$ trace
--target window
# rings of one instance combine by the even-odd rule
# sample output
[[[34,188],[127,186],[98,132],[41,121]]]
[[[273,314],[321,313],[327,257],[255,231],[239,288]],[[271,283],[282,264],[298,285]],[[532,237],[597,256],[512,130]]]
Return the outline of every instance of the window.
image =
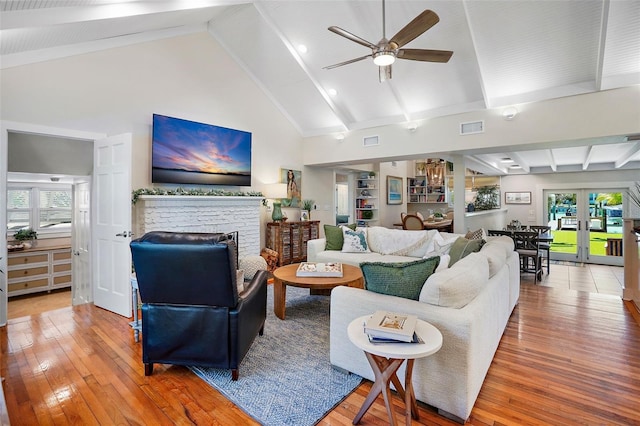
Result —
[[[22,228],[29,227],[30,223],[31,197],[31,191],[28,189],[8,189],[7,194],[8,195],[7,202],[7,231],[16,231]]]
[[[71,207],[72,199],[70,190],[39,190],[39,221],[38,228],[42,229],[49,228],[64,228],[68,229],[71,223],[71,216],[72,212]]]
[[[69,232],[71,228],[72,212],[72,194],[70,188],[54,188],[39,186],[34,187],[16,186],[10,186],[7,191],[7,231],[11,233],[23,228],[31,227],[39,233],[56,232]]]

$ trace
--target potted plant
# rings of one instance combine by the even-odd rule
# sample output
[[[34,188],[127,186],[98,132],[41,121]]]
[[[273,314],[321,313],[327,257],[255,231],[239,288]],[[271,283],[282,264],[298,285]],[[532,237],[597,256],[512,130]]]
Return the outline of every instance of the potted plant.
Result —
[[[369,179],[374,179],[376,175],[376,172],[374,171],[370,171],[369,174]]]
[[[308,212],[308,217],[310,220],[311,216],[310,214],[313,209],[315,202],[313,199],[304,199],[306,200],[302,200],[302,210],[304,210]]]
[[[442,221],[444,219],[444,215],[440,212],[434,212],[433,216],[435,221],[438,222]]]
[[[25,241],[31,241],[37,239],[37,232],[31,228],[25,228],[17,231],[13,234],[13,239],[20,242],[25,245],[25,248],[29,248],[33,246],[33,243],[25,243]]]
[[[361,214],[363,219],[368,220],[373,219],[373,216],[374,214],[372,210],[363,210]]]

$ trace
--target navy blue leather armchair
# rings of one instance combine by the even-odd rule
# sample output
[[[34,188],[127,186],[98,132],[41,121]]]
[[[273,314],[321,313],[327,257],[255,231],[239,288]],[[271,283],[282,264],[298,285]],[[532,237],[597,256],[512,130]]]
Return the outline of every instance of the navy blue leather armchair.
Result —
[[[240,294],[237,290],[236,275],[236,254],[235,243],[224,234],[196,233],[151,232],[130,243],[131,251],[142,303],[142,355],[146,375],[152,375],[154,363],[211,367],[232,370],[232,379],[237,380],[239,367],[257,335],[262,335],[266,317],[267,271],[259,271]]]

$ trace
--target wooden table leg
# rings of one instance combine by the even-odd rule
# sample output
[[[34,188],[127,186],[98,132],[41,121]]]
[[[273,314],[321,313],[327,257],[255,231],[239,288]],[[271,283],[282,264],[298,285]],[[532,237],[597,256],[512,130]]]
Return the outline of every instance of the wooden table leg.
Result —
[[[278,278],[274,277],[274,313],[279,319],[283,320],[285,319],[286,299],[286,283],[284,283]]]
[[[406,414],[406,425],[411,425],[411,418],[418,420],[419,418],[419,414],[416,400],[413,388],[412,379],[412,372],[414,363],[414,359],[408,359],[405,371],[405,395],[404,395]]]
[[[374,372],[375,380],[368,395],[359,411],[353,421],[354,425],[359,423],[363,416],[370,407],[380,393],[382,393],[389,418],[391,426],[395,426],[397,424],[391,400],[391,394],[389,382],[392,381],[401,395],[406,395],[395,373],[405,360],[403,359],[389,359],[371,354],[365,351],[365,354]]]

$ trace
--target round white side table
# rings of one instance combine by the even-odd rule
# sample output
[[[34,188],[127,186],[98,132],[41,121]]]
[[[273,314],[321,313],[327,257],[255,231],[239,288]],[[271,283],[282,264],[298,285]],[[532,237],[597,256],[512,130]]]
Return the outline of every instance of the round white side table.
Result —
[[[364,329],[364,323],[371,315],[366,315],[353,320],[348,327],[348,335],[351,342],[365,353],[374,373],[375,380],[367,397],[358,413],[354,419],[352,424],[358,424],[363,416],[378,396],[382,392],[391,426],[397,425],[391,402],[390,382],[393,383],[400,397],[404,399],[406,410],[406,425],[411,424],[411,417],[417,420],[419,416],[411,379],[414,361],[415,359],[425,357],[437,352],[442,346],[443,339],[439,329],[425,321],[418,319],[416,327],[416,334],[422,339],[424,343],[370,343]],[[406,359],[407,363],[405,370],[405,382],[404,389],[396,374],[397,370]]]

